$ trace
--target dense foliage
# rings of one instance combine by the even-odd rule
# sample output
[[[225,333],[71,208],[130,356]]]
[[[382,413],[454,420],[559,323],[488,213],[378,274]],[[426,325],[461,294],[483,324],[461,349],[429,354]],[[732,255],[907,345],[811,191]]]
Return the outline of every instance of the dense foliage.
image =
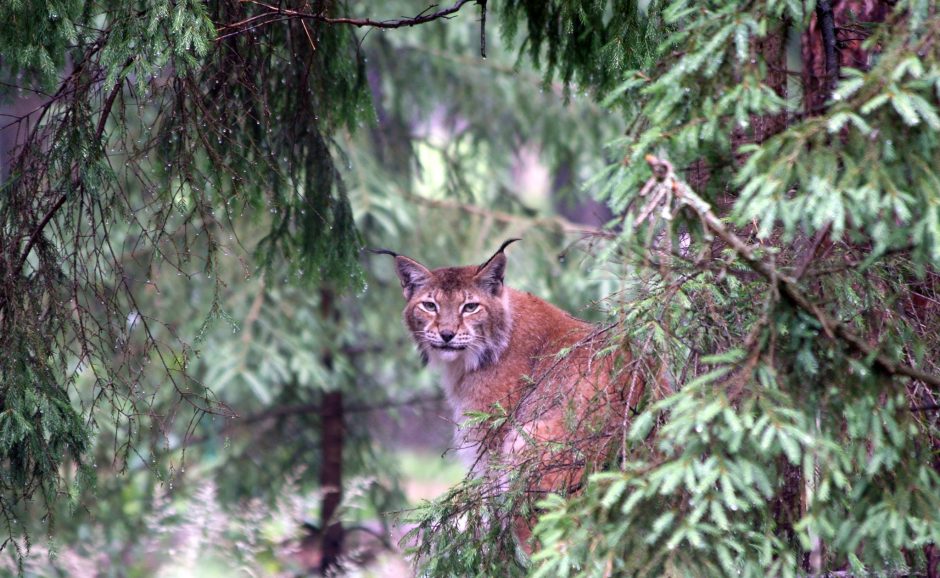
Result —
[[[270,232],[256,244],[263,263],[280,254],[309,279],[334,279],[343,287],[361,284],[354,261],[360,239],[327,140],[337,127],[353,125],[371,114],[361,62],[348,29],[312,27],[324,49],[319,51],[296,31],[275,27],[218,40],[215,22],[246,16],[240,3],[11,2],[0,8],[5,25],[1,40],[4,93],[19,85],[41,97],[36,110],[16,120],[17,141],[0,193],[0,284],[0,335],[5,457],[12,460],[2,480],[2,511],[8,522],[38,488],[49,507],[60,493],[75,493],[60,475],[67,456],[88,474],[87,440],[100,408],[121,434],[115,444],[121,461],[128,462],[142,426],[152,426],[145,391],[170,386],[179,402],[193,414],[229,414],[186,370],[193,356],[192,337],[175,336],[172,325],[139,307],[142,287],[158,288],[150,277],[158,267],[212,278],[234,221],[263,215]],[[223,317],[217,282],[208,317]],[[77,377],[93,374],[92,389],[71,390]],[[152,362],[162,365],[161,377],[144,369]]]
[[[608,105],[621,107],[632,123],[625,137],[611,144],[625,156],[592,179],[617,216],[602,256],[636,265],[636,278],[626,278],[613,306],[620,329],[642,359],[652,362],[648,373],[649,405],[633,420],[614,471],[597,474],[580,494],[541,500],[535,536],[542,549],[516,571],[542,576],[668,575],[791,575],[839,570],[896,574],[937,569],[935,545],[940,537],[940,476],[937,469],[937,328],[938,174],[938,21],[927,3],[900,3],[875,16],[846,8],[839,16],[852,38],[839,40],[846,64],[820,99],[805,78],[813,76],[811,35],[822,35],[824,12],[797,3],[692,3],[677,1],[662,4],[662,23],[668,33],[655,66],[622,71],[619,87],[598,93]],[[433,575],[487,573],[513,550],[511,543],[480,551],[472,545],[517,511],[526,516],[524,475],[515,492],[501,495],[501,517],[487,512],[499,504],[470,485],[419,515],[427,566]],[[795,64],[803,68],[803,84],[778,74]],[[801,59],[786,56],[801,44]],[[683,170],[678,177],[663,157]]]
[[[589,154],[621,126],[596,106],[577,95],[567,104],[530,68],[513,71],[497,37],[488,42],[503,60],[477,58],[479,27],[428,27],[356,39],[350,28],[309,20],[242,28],[266,9],[233,2],[176,4],[18,2],[0,7],[9,26],[0,35],[0,90],[10,113],[3,140],[2,242],[0,316],[3,359],[4,512],[14,560],[28,551],[60,550],[59,572],[76,559],[93,568],[102,555],[133,574],[153,572],[152,548],[164,548],[199,520],[185,509],[186,497],[209,484],[218,505],[195,502],[218,521],[218,510],[251,498],[275,499],[288,479],[299,494],[318,496],[321,435],[319,409],[326,392],[342,391],[348,415],[343,468],[346,479],[367,488],[362,499],[371,515],[402,506],[395,455],[374,436],[372,412],[435,401],[439,397],[395,321],[400,307],[385,291],[398,283],[385,261],[356,263],[362,244],[394,246],[440,264],[480,259],[494,234],[525,234],[533,254],[558,251],[576,226],[552,215],[551,200],[536,194],[508,196],[520,141],[572,174],[552,186],[562,194],[604,161]],[[609,291],[612,278],[583,279],[576,258],[564,263],[539,260],[514,266],[529,288],[576,309]],[[297,525],[322,515],[318,498],[292,510]],[[367,5],[333,5],[329,14],[369,13]],[[418,74],[436,90],[408,91]],[[34,559],[25,569],[45,576],[50,570]],[[366,517],[344,500],[341,516]],[[512,103],[495,124],[494,109]],[[228,530],[241,537],[239,515]],[[413,11],[405,2],[389,14]]]
[[[508,472],[508,486],[471,478],[404,518],[415,522],[415,560],[425,575],[671,576],[937,573],[940,562],[940,469],[937,397],[940,386],[940,174],[940,19],[932,2],[762,2],[466,0],[430,8],[409,1],[269,3],[236,1],[13,0],[0,6],[0,97],[30,105],[2,129],[14,137],[0,186],[0,517],[17,553],[25,553],[30,535],[60,534],[66,543],[93,532],[95,548],[114,561],[166,547],[157,525],[222,538],[196,512],[177,512],[166,496],[196,491],[205,519],[225,520],[220,506],[260,495],[273,501],[230,520],[224,545],[249,567],[262,569],[272,555],[259,542],[298,539],[294,530],[259,535],[251,520],[352,516],[353,507],[324,515],[325,502],[289,497],[323,489],[324,399],[338,391],[349,416],[342,454],[344,482],[357,475],[353,498],[378,513],[403,506],[394,455],[373,436],[368,412],[437,398],[398,324],[397,280],[385,260],[357,256],[364,245],[389,247],[435,265],[476,261],[493,249],[496,239],[525,234],[525,250],[514,251],[508,281],[590,318],[603,318],[640,361],[647,396],[625,421],[610,459],[578,493],[546,497],[527,494],[531,471]],[[590,198],[606,204],[604,228],[577,225],[562,216]],[[547,190],[522,191],[521,167],[535,155],[550,174]],[[537,551],[529,558],[507,526],[518,515],[533,520]],[[93,510],[109,524],[53,515],[75,507]],[[471,415],[474,424],[508,417]]]

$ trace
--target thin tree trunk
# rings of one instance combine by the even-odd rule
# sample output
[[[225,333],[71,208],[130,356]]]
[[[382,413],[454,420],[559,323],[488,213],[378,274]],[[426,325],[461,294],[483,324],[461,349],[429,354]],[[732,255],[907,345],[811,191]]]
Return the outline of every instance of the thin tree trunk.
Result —
[[[817,3],[817,8],[802,39],[803,81],[804,109],[808,115],[817,114],[824,106],[837,82],[840,66],[846,66],[864,70],[870,67],[871,53],[863,49],[864,40],[867,36],[865,23],[882,22],[893,9],[894,2],[887,0],[831,0]]]
[[[322,530],[320,573],[325,575],[338,566],[345,535],[344,529],[338,518],[338,512],[342,497],[343,450],[345,441],[344,402],[342,391],[336,389],[325,392],[320,410],[321,444],[320,486],[323,493],[320,526]],[[326,320],[338,322],[340,315],[334,304],[335,296],[329,288],[323,288],[320,292],[320,314]],[[330,372],[333,368],[333,351],[328,347],[324,347],[320,357],[325,368]]]
[[[321,510],[322,546],[322,556],[320,570],[323,575],[337,566],[341,554],[344,537],[344,529],[337,516],[342,497],[342,457],[344,441],[344,407],[342,391],[331,391],[324,395],[320,414],[321,422],[321,455],[320,482],[323,495]]]

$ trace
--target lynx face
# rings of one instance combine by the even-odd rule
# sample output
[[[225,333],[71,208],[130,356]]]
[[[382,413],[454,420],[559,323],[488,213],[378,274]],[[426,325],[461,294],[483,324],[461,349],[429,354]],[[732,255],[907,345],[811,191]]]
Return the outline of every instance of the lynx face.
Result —
[[[511,326],[511,314],[503,284],[506,257],[500,252],[483,265],[429,270],[415,260],[402,256],[396,256],[396,267],[407,303],[403,314],[405,322],[425,360],[449,365],[455,364],[467,371],[472,371],[495,363],[508,344]]]

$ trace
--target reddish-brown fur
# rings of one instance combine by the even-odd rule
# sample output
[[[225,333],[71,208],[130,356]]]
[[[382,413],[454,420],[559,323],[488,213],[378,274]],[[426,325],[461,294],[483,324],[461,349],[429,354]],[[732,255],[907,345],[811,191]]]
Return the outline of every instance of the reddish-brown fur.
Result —
[[[481,472],[499,472],[503,466],[519,471],[522,466],[535,466],[529,488],[538,491],[568,491],[578,484],[587,464],[606,459],[615,432],[626,423],[629,407],[634,407],[644,387],[630,367],[630,353],[621,348],[602,356],[596,354],[609,345],[601,330],[530,294],[503,286],[503,276],[506,264],[505,245],[484,265],[429,270],[409,257],[394,255],[406,302],[403,317],[425,359],[443,372],[445,390],[459,424],[468,412],[505,413],[508,418],[500,428],[482,426],[463,428],[457,435],[465,460]]]

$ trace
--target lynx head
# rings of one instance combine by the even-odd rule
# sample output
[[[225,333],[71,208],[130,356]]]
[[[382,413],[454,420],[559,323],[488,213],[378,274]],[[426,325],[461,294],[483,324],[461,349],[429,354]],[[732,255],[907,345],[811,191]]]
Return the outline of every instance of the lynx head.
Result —
[[[395,258],[397,272],[406,302],[403,317],[425,361],[449,364],[461,364],[466,371],[472,371],[496,362],[508,344],[512,321],[508,295],[503,283],[507,259],[503,251],[511,243],[519,239],[512,239],[505,242],[491,258],[479,266],[450,267],[430,270],[415,260],[389,251],[379,251]]]

